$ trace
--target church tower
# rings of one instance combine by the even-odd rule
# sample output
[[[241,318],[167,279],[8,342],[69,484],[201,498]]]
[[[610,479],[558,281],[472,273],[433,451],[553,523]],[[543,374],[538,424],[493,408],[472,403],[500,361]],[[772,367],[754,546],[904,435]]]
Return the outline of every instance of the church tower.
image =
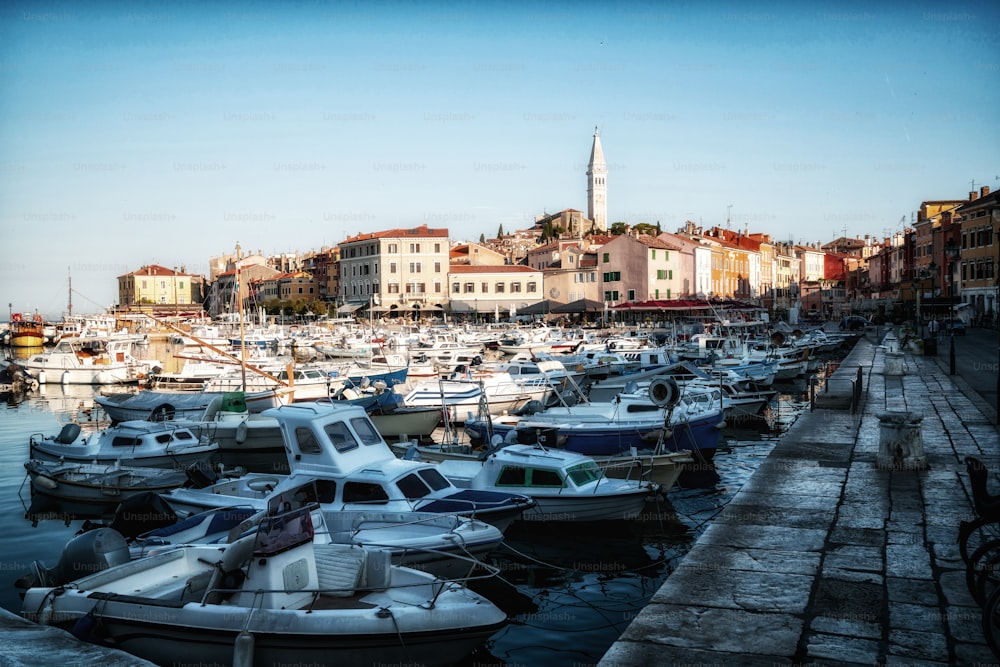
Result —
[[[588,187],[588,217],[593,223],[594,228],[602,232],[606,232],[608,227],[607,216],[607,187],[606,182],[607,168],[600,140],[599,129],[595,127],[592,149],[587,171]]]

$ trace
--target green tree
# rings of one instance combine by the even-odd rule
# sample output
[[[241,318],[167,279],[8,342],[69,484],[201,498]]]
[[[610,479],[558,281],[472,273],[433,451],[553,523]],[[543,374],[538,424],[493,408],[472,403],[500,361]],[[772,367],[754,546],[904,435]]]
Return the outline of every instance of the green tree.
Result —
[[[639,223],[634,226],[634,229],[637,233],[642,234],[654,236],[658,234],[658,229],[652,225],[647,223]]]
[[[486,241],[484,233],[481,233],[479,241],[480,244],[485,244]]]
[[[624,234],[627,226],[625,222],[613,222],[609,229],[609,234],[616,236]]]
[[[501,238],[504,234],[502,223],[499,226],[497,234],[497,238]]]

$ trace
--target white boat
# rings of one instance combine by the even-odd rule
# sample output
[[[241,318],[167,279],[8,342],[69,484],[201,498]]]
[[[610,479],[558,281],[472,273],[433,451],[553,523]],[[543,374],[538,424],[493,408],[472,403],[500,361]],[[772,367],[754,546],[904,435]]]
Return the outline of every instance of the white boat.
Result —
[[[418,383],[404,396],[403,404],[408,407],[448,407],[451,422],[462,423],[469,413],[476,414],[484,400],[492,414],[516,411],[530,401],[544,401],[550,391],[549,385],[525,384],[517,381],[508,373],[501,371],[466,371],[452,374],[449,379],[427,380]]]
[[[656,452],[651,449],[631,452],[617,456],[591,456],[607,477],[619,479],[638,480],[655,483],[665,492],[669,491],[674,485],[686,466],[694,464],[694,459],[689,451],[671,452]],[[389,445],[399,456],[436,463],[448,460],[471,461],[481,461],[487,454],[487,449],[481,446],[475,447],[466,443],[449,443],[419,444],[411,442],[402,442]]]
[[[195,659],[200,663],[226,665],[329,664],[456,664],[506,623],[505,614],[485,598],[471,591],[462,581],[444,581],[419,570],[392,565],[389,551],[315,542],[310,508],[304,507],[264,518],[256,532],[229,544],[181,547],[109,567],[57,588],[33,586],[24,592],[21,616],[38,623],[75,630],[78,638],[108,644],[159,664],[185,664]]]
[[[607,477],[592,458],[564,450],[545,448],[539,445],[510,444],[494,450],[481,461],[442,460],[438,465],[440,472],[458,487],[485,490],[514,489],[533,498],[537,505],[522,514],[525,521],[570,522],[634,519],[644,510],[646,502],[661,489],[657,484],[638,480],[615,479]]]
[[[534,504],[530,498],[516,493],[459,489],[442,476],[433,464],[398,459],[377,431],[362,407],[336,402],[295,403],[264,412],[262,416],[276,419],[283,436],[289,474],[248,473],[238,478],[224,480],[202,488],[177,488],[162,496],[178,514],[185,515],[213,508],[242,505],[264,509],[274,495],[315,479],[330,488],[322,505],[347,510],[365,509],[375,505],[384,510],[440,512],[470,516],[487,521],[503,529]]]
[[[104,337],[75,337],[63,338],[51,350],[37,353],[20,362],[21,366],[37,378],[40,384],[51,382],[66,384],[119,384],[136,383],[146,378],[160,363],[155,360],[140,360],[133,355],[134,348],[144,337],[123,335]]]
[[[196,435],[191,430],[169,423],[145,421],[126,421],[110,427],[82,436],[80,425],[73,423],[65,424],[58,435],[32,434],[29,439],[30,457],[35,459],[71,463],[95,463],[106,465],[117,463],[127,466],[139,466],[153,468],[182,468],[189,464],[210,459],[219,451],[218,443]]]
[[[59,500],[77,503],[96,503],[104,505],[115,505],[130,497],[149,492],[163,492],[180,486],[189,480],[185,470],[126,466],[115,463],[84,463],[76,462],[64,463],[32,459],[23,463],[34,491]]]
[[[466,574],[470,567],[469,558],[478,560],[485,557],[503,542],[503,533],[494,525],[472,518],[440,513],[387,511],[375,506],[362,510],[324,509],[317,504],[313,506],[312,517],[316,542],[346,544],[389,550],[394,564],[415,567],[439,576],[451,578]],[[205,544],[230,542],[255,530],[265,512],[245,507],[230,507],[191,515],[171,525],[144,532],[129,543],[133,559],[184,544]],[[321,486],[313,481],[275,496],[268,503],[272,512],[288,503],[290,508],[321,500]],[[129,516],[152,514],[141,507],[127,509]]]

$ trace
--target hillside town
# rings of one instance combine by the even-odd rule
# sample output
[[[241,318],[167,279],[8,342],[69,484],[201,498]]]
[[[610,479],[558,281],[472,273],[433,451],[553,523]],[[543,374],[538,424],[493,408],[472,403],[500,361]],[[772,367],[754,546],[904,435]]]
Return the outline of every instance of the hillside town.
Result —
[[[456,239],[453,229],[426,225],[355,233],[333,247],[275,255],[239,249],[211,258],[209,276],[193,275],[184,268],[147,265],[118,277],[118,314],[140,311],[164,315],[220,317],[242,306],[280,316],[345,316],[426,318],[445,314],[474,320],[495,315],[545,318],[605,316],[610,312],[624,313],[636,322],[684,300],[736,300],[765,308],[773,319],[795,322],[800,317],[817,321],[842,320],[849,315],[890,322],[937,319],[987,325],[997,321],[999,247],[996,228],[1000,220],[997,193],[982,185],[963,198],[920,201],[911,221],[901,220],[896,231],[810,243],[776,238],[764,230],[732,229],[731,225],[706,227],[690,221],[674,231],[663,231],[658,221],[631,225],[608,221],[608,172],[599,131],[595,129],[587,171],[587,213],[572,208],[537,215],[530,228],[506,231],[500,226],[492,239],[482,235],[477,242]]]

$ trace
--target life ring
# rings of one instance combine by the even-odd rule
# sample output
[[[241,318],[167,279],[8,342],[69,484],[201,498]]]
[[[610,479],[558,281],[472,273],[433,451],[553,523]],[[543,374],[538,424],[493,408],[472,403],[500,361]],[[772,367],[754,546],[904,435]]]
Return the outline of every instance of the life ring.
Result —
[[[680,393],[676,382],[673,378],[667,377],[659,377],[650,382],[648,390],[650,400],[658,407],[671,407],[677,403]]]
[[[14,322],[21,322],[22,320],[22,315],[19,313],[13,313],[11,316],[11,321]]]
[[[164,403],[153,409],[147,421],[158,422],[167,421],[174,418],[175,413],[175,409],[170,403]]]
[[[269,492],[273,490],[275,485],[279,482],[279,478],[268,476],[259,478],[252,479],[247,482],[247,488],[256,492]]]
[[[40,313],[36,313],[33,317],[33,321],[36,323],[43,323],[43,317]]]

